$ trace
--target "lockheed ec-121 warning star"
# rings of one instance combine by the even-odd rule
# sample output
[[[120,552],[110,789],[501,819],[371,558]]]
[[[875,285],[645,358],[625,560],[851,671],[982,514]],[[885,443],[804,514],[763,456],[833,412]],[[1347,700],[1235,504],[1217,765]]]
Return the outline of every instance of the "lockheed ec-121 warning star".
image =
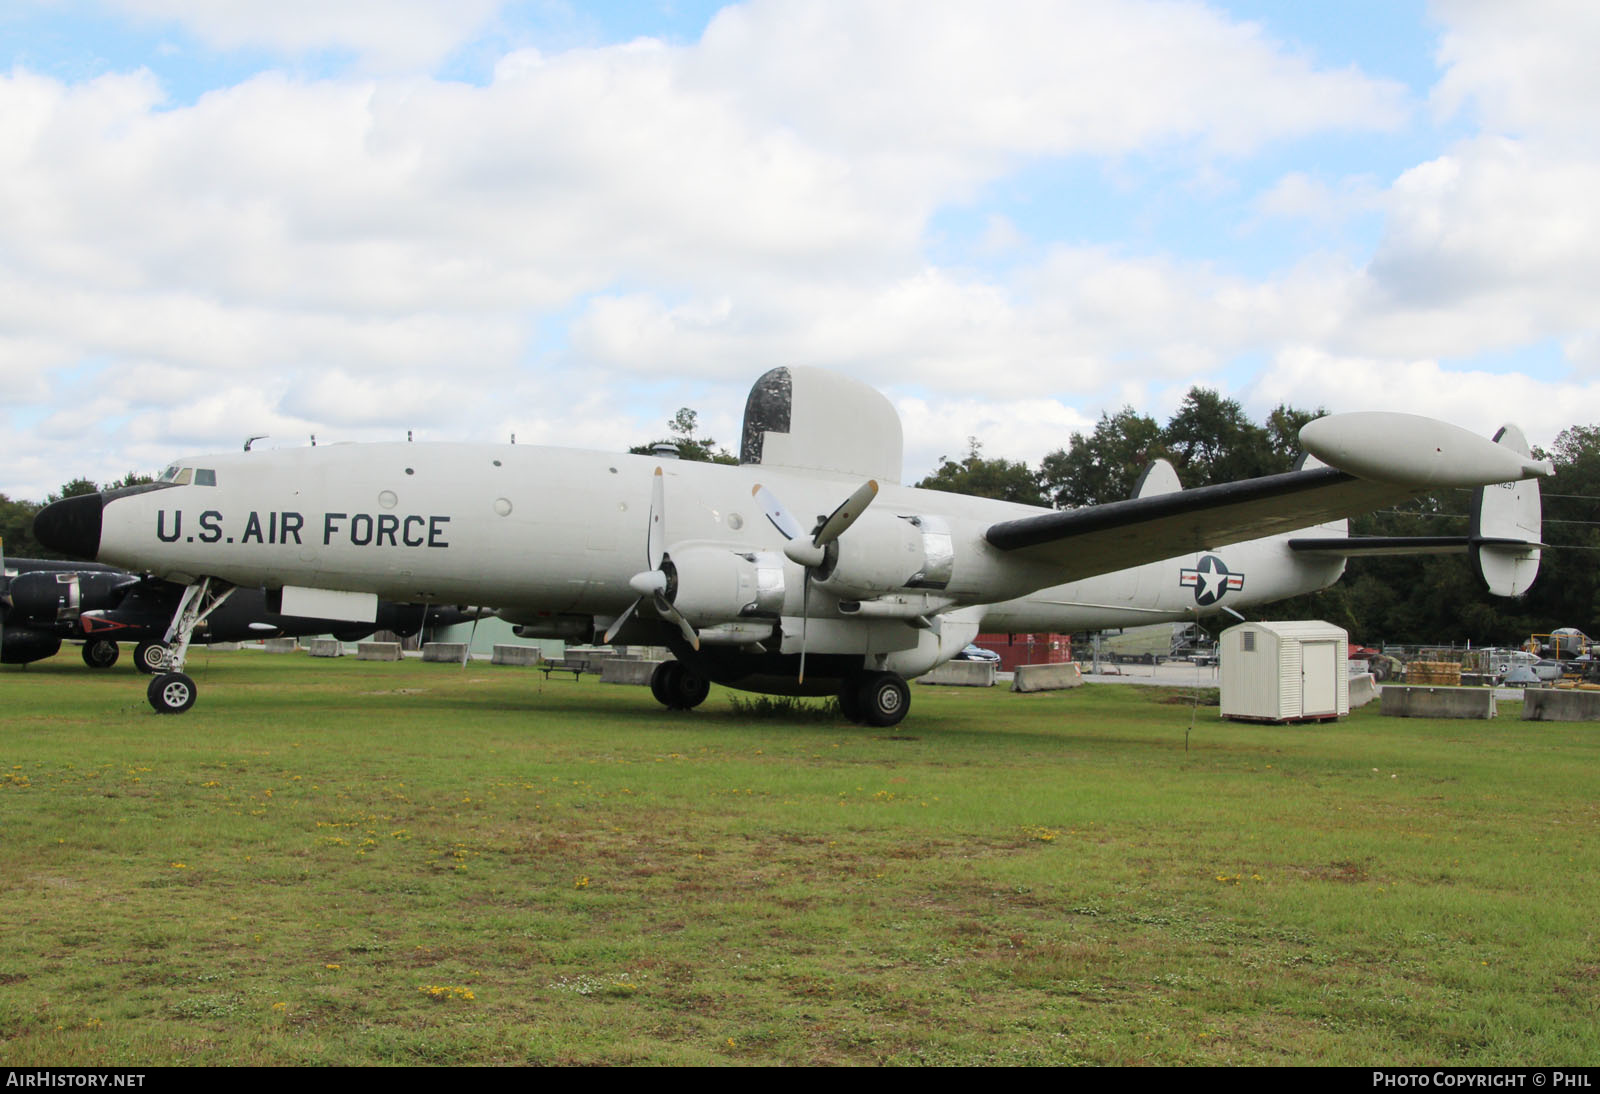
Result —
[[[981,631],[1071,630],[1168,619],[1306,592],[1333,582],[1361,541],[1346,539],[1344,517],[1443,487],[1483,487],[1473,536],[1429,549],[1469,549],[1494,592],[1522,593],[1538,570],[1539,496],[1535,478],[1553,473],[1511,428],[1492,441],[1427,418],[1387,413],[1335,415],[1309,423],[1299,437],[1314,459],[1295,472],[1182,491],[1170,466],[1158,464],[1132,499],[1062,512],[901,486],[901,422],[886,397],[860,382],[816,368],[775,368],[757,380],[746,405],[739,467],[521,445],[356,444],[235,453],[180,460],[157,483],[57,501],[37,516],[37,540],[65,553],[137,569],[188,587],[167,631],[169,670],[152,680],[148,695],[158,712],[188,709],[196,690],[181,666],[193,627],[234,587],[279,589],[284,613],[370,620],[379,601],[490,604],[524,636],[667,645],[676,657],[658,668],[651,690],[668,707],[694,708],[714,681],[736,689],[787,695],[836,695],[847,716],[870,725],[895,725],[909,708],[907,680],[953,658]],[[1370,549],[1415,549],[1410,541]]]

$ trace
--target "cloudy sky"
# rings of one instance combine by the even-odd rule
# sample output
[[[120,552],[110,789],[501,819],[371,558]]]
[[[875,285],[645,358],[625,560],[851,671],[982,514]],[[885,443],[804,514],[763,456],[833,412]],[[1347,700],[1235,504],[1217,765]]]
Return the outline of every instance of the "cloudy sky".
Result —
[[[734,448],[746,389],[776,364],[816,364],[850,372],[888,391],[903,413],[912,481],[977,435],[988,453],[1032,462],[1125,403],[1164,419],[1193,383],[1216,387],[1260,417],[1275,404],[1425,411],[1486,432],[1515,419],[1537,443],[1600,416],[1600,9],[1589,0],[1344,0],[1340,3],[967,0],[653,0],[608,4],[519,0],[5,0],[0,36],[11,55],[0,86],[0,492],[35,500],[68,479],[158,470],[179,453],[233,448],[256,432],[279,444],[368,439],[507,440],[618,449],[660,436],[678,406],[698,408],[706,432]]]

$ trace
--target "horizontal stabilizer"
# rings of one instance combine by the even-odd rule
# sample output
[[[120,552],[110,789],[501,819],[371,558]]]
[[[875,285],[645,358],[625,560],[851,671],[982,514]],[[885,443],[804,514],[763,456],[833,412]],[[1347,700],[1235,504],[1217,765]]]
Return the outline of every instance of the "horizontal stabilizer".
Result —
[[[1288,541],[1289,548],[1298,554],[1316,557],[1376,557],[1414,555],[1463,554],[1471,548],[1472,540],[1467,536],[1392,537],[1373,536],[1369,537],[1345,537],[1293,538]]]

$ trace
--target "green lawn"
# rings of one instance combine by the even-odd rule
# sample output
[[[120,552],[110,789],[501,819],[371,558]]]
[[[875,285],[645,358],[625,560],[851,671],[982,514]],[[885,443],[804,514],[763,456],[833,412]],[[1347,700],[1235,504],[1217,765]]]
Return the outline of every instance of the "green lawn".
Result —
[[[189,664],[201,699],[184,717],[154,716],[131,668],[91,674],[73,651],[0,680],[0,1064],[763,1063],[1600,1064],[1600,726],[1520,723],[1514,703],[1494,723],[1383,719],[1372,709],[1315,729],[1236,725],[1174,693],[1117,685],[1038,695],[915,687],[910,718],[890,732],[825,719],[740,716],[722,689],[690,715],[657,708],[647,691],[514,669],[197,651]]]

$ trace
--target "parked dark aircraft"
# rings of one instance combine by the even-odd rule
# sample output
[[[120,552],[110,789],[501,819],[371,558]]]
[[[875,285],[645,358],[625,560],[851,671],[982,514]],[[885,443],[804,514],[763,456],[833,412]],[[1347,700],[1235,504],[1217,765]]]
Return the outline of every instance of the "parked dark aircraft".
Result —
[[[94,563],[0,557],[0,664],[22,664],[56,655],[64,640],[81,641],[84,662],[92,668],[109,668],[119,660],[119,642],[137,642],[133,661],[140,670],[151,674],[162,668],[167,649],[164,639],[184,591],[183,585]],[[383,629],[407,638],[426,628],[452,625],[473,618],[476,613],[454,607],[380,602],[376,621],[360,622],[279,614],[278,597],[260,589],[240,588],[196,627],[194,641],[205,643],[326,634],[351,642]]]

